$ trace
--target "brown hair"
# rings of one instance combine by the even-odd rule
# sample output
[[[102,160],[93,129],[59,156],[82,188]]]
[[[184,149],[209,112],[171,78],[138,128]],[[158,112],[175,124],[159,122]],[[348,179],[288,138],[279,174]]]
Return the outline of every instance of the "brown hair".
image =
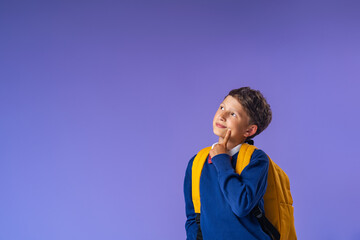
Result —
[[[251,89],[250,87],[241,87],[243,88],[235,89],[231,90],[225,98],[230,95],[238,100],[245,110],[250,118],[249,123],[251,125],[255,124],[258,128],[255,134],[247,138],[248,140],[254,137],[259,134],[268,127],[272,119],[272,112],[270,106],[267,102],[265,98],[260,91]]]

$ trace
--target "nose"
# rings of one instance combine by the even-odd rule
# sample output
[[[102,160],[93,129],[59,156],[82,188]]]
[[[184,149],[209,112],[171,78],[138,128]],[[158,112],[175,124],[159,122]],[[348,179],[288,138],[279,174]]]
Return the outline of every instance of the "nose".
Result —
[[[224,116],[226,116],[226,112],[224,111],[219,114],[219,119],[222,121],[226,121],[226,117]]]

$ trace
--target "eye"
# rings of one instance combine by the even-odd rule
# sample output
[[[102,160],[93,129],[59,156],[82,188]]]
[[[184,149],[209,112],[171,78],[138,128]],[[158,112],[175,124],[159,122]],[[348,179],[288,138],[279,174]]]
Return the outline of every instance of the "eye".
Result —
[[[220,106],[220,109],[223,110],[225,108],[222,106]]]
[[[235,117],[236,117],[236,114],[235,113],[231,113],[232,116]]]

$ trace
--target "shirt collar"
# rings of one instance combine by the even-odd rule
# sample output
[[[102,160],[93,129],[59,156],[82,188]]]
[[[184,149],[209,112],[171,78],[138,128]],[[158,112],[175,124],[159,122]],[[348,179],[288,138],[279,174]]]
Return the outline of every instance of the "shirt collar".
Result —
[[[229,156],[233,156],[240,150],[241,144],[240,144],[236,146],[230,150],[229,150],[228,154]],[[219,143],[217,142],[213,144],[211,148],[211,149],[217,144]]]

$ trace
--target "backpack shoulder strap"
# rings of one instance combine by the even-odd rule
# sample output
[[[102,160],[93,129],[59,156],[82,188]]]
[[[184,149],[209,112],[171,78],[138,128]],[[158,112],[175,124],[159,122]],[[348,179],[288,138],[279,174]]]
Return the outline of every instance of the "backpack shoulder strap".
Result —
[[[256,148],[254,145],[246,144],[248,143],[243,143],[240,148],[238,155],[237,160],[235,171],[240,175],[243,170],[250,162],[251,157]]]
[[[193,161],[192,170],[192,199],[194,207],[195,213],[200,213],[200,209],[201,205],[200,200],[200,178],[203,167],[207,157],[208,156],[211,149],[211,147],[207,147],[199,151],[197,155],[195,157]]]

